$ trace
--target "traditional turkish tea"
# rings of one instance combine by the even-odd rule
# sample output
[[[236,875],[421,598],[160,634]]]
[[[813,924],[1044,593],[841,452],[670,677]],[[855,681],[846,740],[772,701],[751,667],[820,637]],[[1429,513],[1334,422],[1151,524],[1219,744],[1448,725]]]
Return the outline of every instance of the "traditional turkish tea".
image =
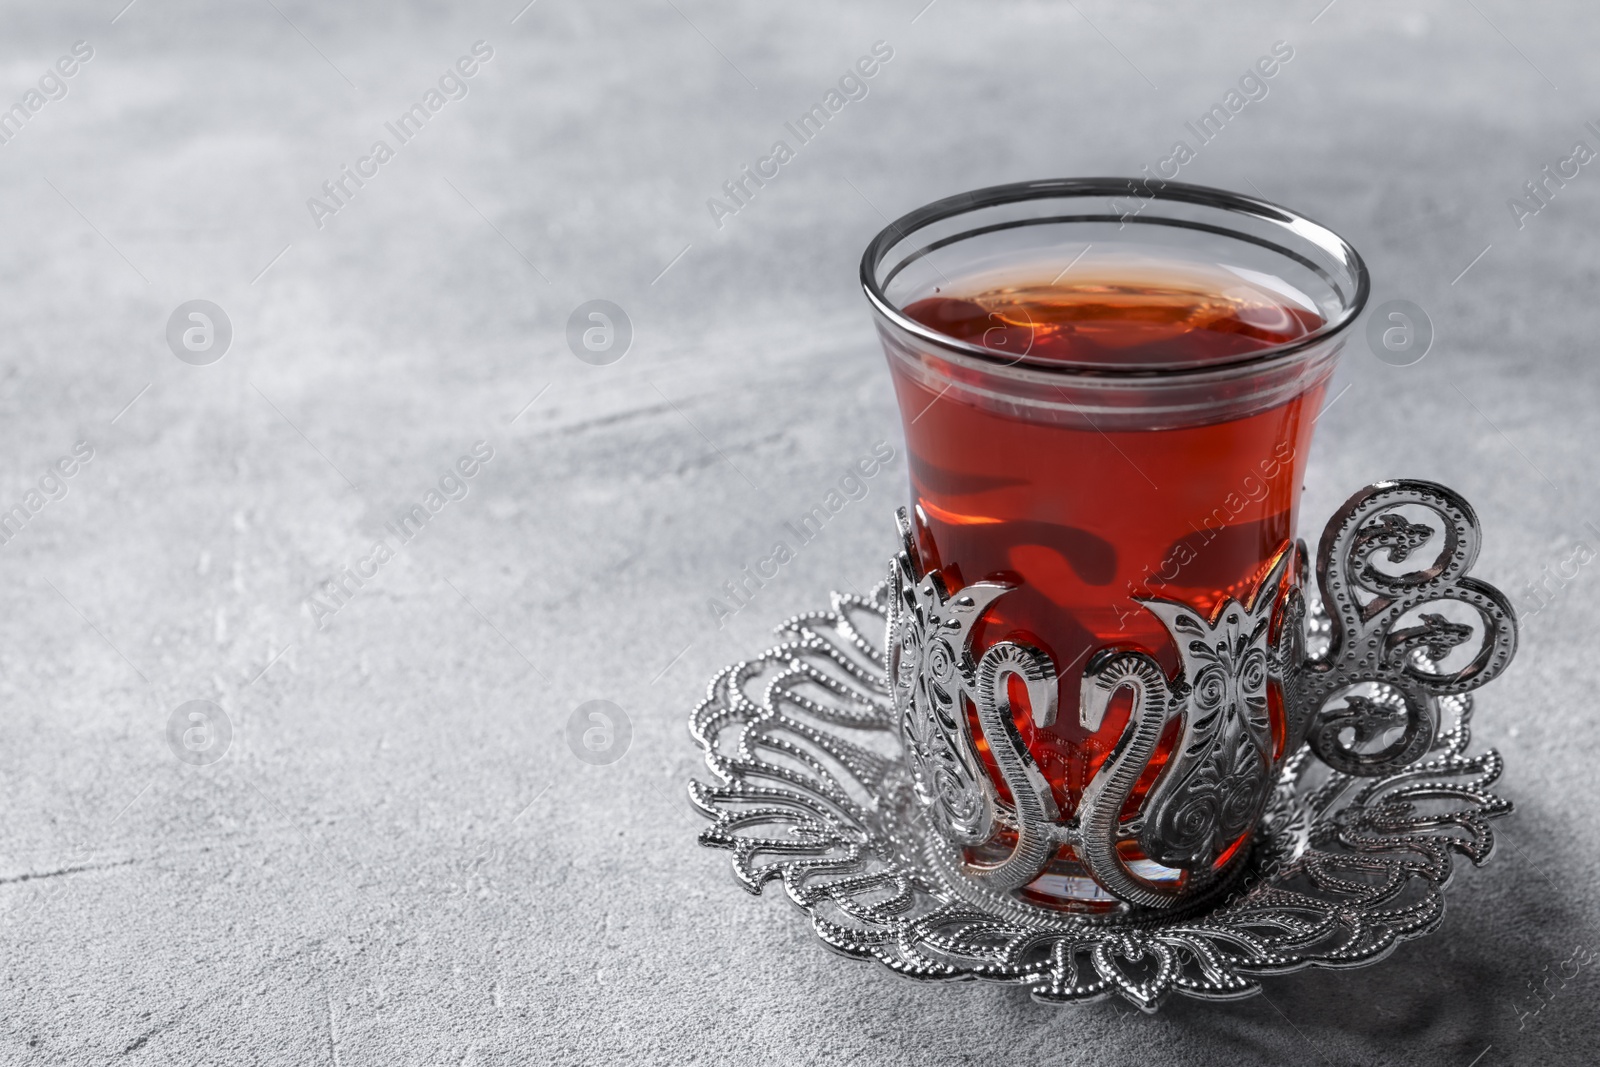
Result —
[[[943,362],[933,376],[922,366],[890,358],[907,437],[916,540],[925,566],[938,570],[951,590],[989,579],[1016,586],[989,609],[974,631],[974,655],[1000,640],[1022,640],[1046,652],[1057,667],[1061,713],[1050,727],[1034,728],[1020,684],[1012,694],[1018,729],[1066,816],[1075,811],[1084,788],[1123,736],[1130,702],[1113,703],[1097,731],[1088,732],[1074,715],[1084,666],[1098,650],[1129,645],[1153,653],[1170,675],[1179,667],[1178,653],[1164,625],[1134,598],[1177,599],[1209,614],[1225,597],[1246,600],[1293,541],[1301,473],[1327,375],[1313,376],[1257,410],[1229,403],[1227,381],[1176,411],[1135,429],[1064,402],[1054,411],[984,399],[976,387],[987,372]],[[934,294],[905,304],[903,315],[945,336],[977,345],[1019,372],[1082,368],[1173,377],[1239,361],[1311,336],[1325,321],[1289,284],[1252,272],[1187,262],[1144,261],[941,282]],[[1130,815],[1160,771],[1177,736],[1175,719],[1130,799]],[[1002,801],[1010,798],[976,726],[971,731]],[[1281,749],[1284,726],[1281,693],[1268,694],[1275,742]]]

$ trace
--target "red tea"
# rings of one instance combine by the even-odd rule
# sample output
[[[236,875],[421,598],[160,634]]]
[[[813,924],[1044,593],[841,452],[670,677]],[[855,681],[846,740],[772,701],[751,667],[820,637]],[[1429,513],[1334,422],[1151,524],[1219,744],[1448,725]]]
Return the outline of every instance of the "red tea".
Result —
[[[1323,392],[1323,379],[1275,406],[1218,422],[1200,414],[1162,429],[1103,428],[1091,416],[1055,421],[1029,419],[1003,404],[980,406],[957,390],[942,390],[890,359],[906,430],[919,545],[926,565],[939,569],[951,590],[988,578],[1017,585],[995,604],[975,630],[974,654],[1004,639],[1022,640],[1046,651],[1059,670],[1061,713],[1047,730],[1034,729],[1021,691],[1013,693],[1018,727],[1067,816],[1075,812],[1083,789],[1124,732],[1128,708],[1114,706],[1092,736],[1076,720],[1082,669],[1095,651],[1111,646],[1143,647],[1175,675],[1179,663],[1164,626],[1132,598],[1178,599],[1209,613],[1224,597],[1247,598],[1294,536],[1299,487],[1296,483]],[[1323,326],[1323,317],[1270,284],[1220,269],[1177,268],[1094,276],[1086,265],[1075,269],[1071,283],[1031,280],[948,286],[903,308],[905,315],[947,336],[983,346],[999,357],[1035,368],[1064,363],[1170,371],[1231,362],[1305,336]],[[1171,731],[1130,804],[1136,806],[1164,761]],[[1276,699],[1271,712],[1281,746],[1283,715]],[[1005,788],[985,750],[991,778],[1004,797]]]

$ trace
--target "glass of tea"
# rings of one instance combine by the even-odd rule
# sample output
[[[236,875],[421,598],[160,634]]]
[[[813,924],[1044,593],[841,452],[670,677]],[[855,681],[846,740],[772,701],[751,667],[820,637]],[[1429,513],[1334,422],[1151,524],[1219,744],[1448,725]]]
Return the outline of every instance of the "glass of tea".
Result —
[[[974,658],[999,641],[1020,641],[1042,652],[1054,667],[1060,716],[1040,727],[1021,688],[1012,695],[1016,731],[1049,788],[1055,811],[1068,823],[1128,724],[1127,701],[1113,702],[1096,724],[1077,714],[1085,668],[1107,649],[1141,649],[1178,678],[1183,656],[1150,601],[1178,602],[1205,618],[1227,602],[1248,604],[1271,574],[1278,585],[1262,594],[1281,602],[1302,578],[1282,560],[1293,551],[1299,496],[1312,433],[1343,338],[1367,299],[1367,273],[1354,248],[1325,227],[1270,203],[1200,186],[1127,179],[1069,179],[1006,185],[951,197],[907,214],[873,239],[862,261],[862,279],[890,366],[908,448],[912,537],[920,563],[953,593],[982,581],[1009,585],[970,630]],[[1043,904],[1090,905],[1111,899],[1066,845],[1020,895]],[[1180,735],[1174,721],[1129,799],[1126,816],[1133,819]],[[1283,693],[1265,693],[1272,733],[1271,774],[1286,760]],[[967,731],[1001,807],[1012,799],[975,722]],[[1249,826],[1215,861],[1225,864],[1249,837]],[[967,860],[982,866],[985,844],[968,846]],[[994,849],[1007,847],[1002,824]]]

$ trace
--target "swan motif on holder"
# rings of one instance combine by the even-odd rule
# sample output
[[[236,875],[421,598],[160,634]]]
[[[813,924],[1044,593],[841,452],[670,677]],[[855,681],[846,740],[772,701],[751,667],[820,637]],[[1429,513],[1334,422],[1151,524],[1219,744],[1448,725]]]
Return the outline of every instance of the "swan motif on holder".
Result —
[[[987,893],[1009,894],[1037,878],[1066,844],[1100,886],[1127,905],[1164,909],[1221,886],[1249,852],[1247,843],[1287,759],[1305,744],[1338,772],[1366,776],[1393,772],[1427,751],[1437,729],[1438,697],[1474,689],[1503,670],[1515,648],[1515,617],[1497,589],[1464,575],[1478,552],[1477,518],[1455,493],[1431,482],[1381,482],[1358,493],[1329,521],[1316,572],[1334,632],[1322,656],[1306,656],[1306,549],[1298,543],[1282,552],[1246,600],[1223,599],[1208,616],[1181,601],[1139,599],[1163,624],[1178,650],[1179,672],[1170,679],[1148,650],[1109,647],[1094,655],[1084,673],[1077,715],[1084,730],[1098,731],[1117,692],[1130,691],[1131,710],[1120,741],[1084,789],[1077,811],[1063,813],[1017,729],[1007,687],[1013,675],[1024,684],[1034,726],[1047,729],[1057,716],[1057,673],[1047,654],[1025,643],[1004,640],[973,656],[973,627],[1010,585],[978,581],[952,594],[938,573],[923,570],[907,514],[898,514],[903,548],[891,567],[887,644],[889,677],[916,796],[937,834],[956,849],[1014,838],[1004,860],[982,865],[947,859],[960,875]],[[1131,818],[1123,815],[1171,722],[1177,735],[1164,764]],[[1464,667],[1442,672],[1437,665],[1476,635],[1481,648]],[[980,739],[989,752],[1011,801],[1004,804],[978,757]],[[1477,614],[1478,625],[1452,620],[1437,607],[1451,600]],[[1282,736],[1275,736],[1268,709],[1274,690],[1282,709]],[[1421,510],[1439,522],[1406,517]]]
[[[1268,709],[1270,678],[1289,679],[1298,665],[1289,657],[1295,625],[1281,626],[1276,644],[1271,639],[1273,615],[1285,573],[1298,548],[1281,553],[1246,604],[1224,598],[1209,618],[1180,602],[1152,599],[1136,601],[1160,619],[1177,647],[1181,666],[1177,679],[1168,679],[1153,656],[1141,650],[1107,649],[1092,659],[1084,676],[1081,722],[1086,729],[1099,730],[1111,698],[1124,687],[1133,691],[1130,721],[1121,744],[1084,791],[1080,809],[1082,859],[1102,885],[1124,901],[1149,906],[1166,906],[1215,882],[1223,872],[1218,862],[1253,829],[1267,803],[1276,774],[1275,741]],[[1177,737],[1164,768],[1132,820],[1119,818],[1171,718],[1180,719]],[[1146,857],[1183,875],[1157,883],[1137,875],[1124,858],[1118,843],[1131,835]],[[1298,589],[1290,589],[1283,616],[1297,622],[1300,614]],[[1286,734],[1297,733],[1296,723],[1287,724]]]
[[[1001,892],[1019,888],[1035,878],[1048,863],[1064,830],[1049,785],[1017,734],[1008,694],[1009,677],[1016,674],[1026,686],[1035,725],[1048,726],[1056,718],[1057,674],[1043,652],[1015,642],[997,643],[975,661],[970,649],[972,625],[1010,586],[991,582],[975,582],[951,597],[940,575],[922,570],[906,511],[898,512],[903,549],[891,566],[887,665],[915,791],[936,830],[958,845],[978,845],[992,839],[998,824],[996,792],[978,760],[967,714],[968,705],[975,707],[982,735],[1011,795],[1017,840],[1009,857],[997,865],[971,868],[966,873],[978,883]]]

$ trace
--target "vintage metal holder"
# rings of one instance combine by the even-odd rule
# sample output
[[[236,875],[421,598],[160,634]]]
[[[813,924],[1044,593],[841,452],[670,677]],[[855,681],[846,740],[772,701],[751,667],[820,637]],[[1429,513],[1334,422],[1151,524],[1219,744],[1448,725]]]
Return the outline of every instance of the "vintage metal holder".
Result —
[[[1480,546],[1476,516],[1457,494],[1432,482],[1406,481],[1373,484],[1341,507],[1325,529],[1316,569],[1322,602],[1309,610],[1295,586],[1273,618],[1271,595],[1222,604],[1210,618],[1175,602],[1147,601],[1183,650],[1180,676],[1169,679],[1146,653],[1120,649],[1098,656],[1086,672],[1079,720],[1097,726],[1110,694],[1125,685],[1137,694],[1122,743],[1092,781],[1072,818],[1062,818],[1010,720],[1005,678],[1015,673],[1028,688],[1036,720],[1054,715],[1054,669],[1039,652],[1008,641],[975,658],[967,642],[970,625],[1006,588],[982,582],[952,593],[920,569],[910,542],[870,598],[834,593],[832,610],[795,616],[781,630],[790,640],[717,674],[690,725],[721,785],[690,784],[692,800],[713,822],[700,843],[732,850],[735,876],[753,894],[778,878],[828,947],[920,979],[982,979],[1024,984],[1037,1000],[1074,1003],[1118,994],[1149,1012],[1173,992],[1214,1000],[1253,995],[1262,976],[1313,966],[1348,967],[1371,963],[1438,926],[1455,852],[1482,866],[1494,848],[1488,819],[1511,812],[1511,803],[1488,791],[1502,771],[1498,752],[1469,755],[1471,691],[1504,670],[1516,647],[1515,617],[1502,593],[1467,574]],[[1041,906],[1019,895],[1065,841],[1109,894],[1104,909],[1086,914]],[[1213,880],[1177,893],[1130,868],[1117,844],[1133,840],[1154,860],[1209,871],[1219,840],[1259,818],[1252,847]],[[1282,686],[1291,754],[1276,780],[1257,791],[1231,762],[1265,744],[1265,686]],[[1134,819],[1119,817],[1163,727],[1178,717],[1181,740]],[[1014,803],[1004,804],[980,768],[960,700],[969,700]],[[1167,808],[1178,781],[1193,798],[1196,775],[1215,785],[1201,815]],[[1011,841],[1008,859],[977,866],[966,861],[966,845]],[[1261,586],[1273,590],[1284,566],[1306,567],[1303,544]],[[1449,601],[1473,610],[1478,626],[1438,610]]]

